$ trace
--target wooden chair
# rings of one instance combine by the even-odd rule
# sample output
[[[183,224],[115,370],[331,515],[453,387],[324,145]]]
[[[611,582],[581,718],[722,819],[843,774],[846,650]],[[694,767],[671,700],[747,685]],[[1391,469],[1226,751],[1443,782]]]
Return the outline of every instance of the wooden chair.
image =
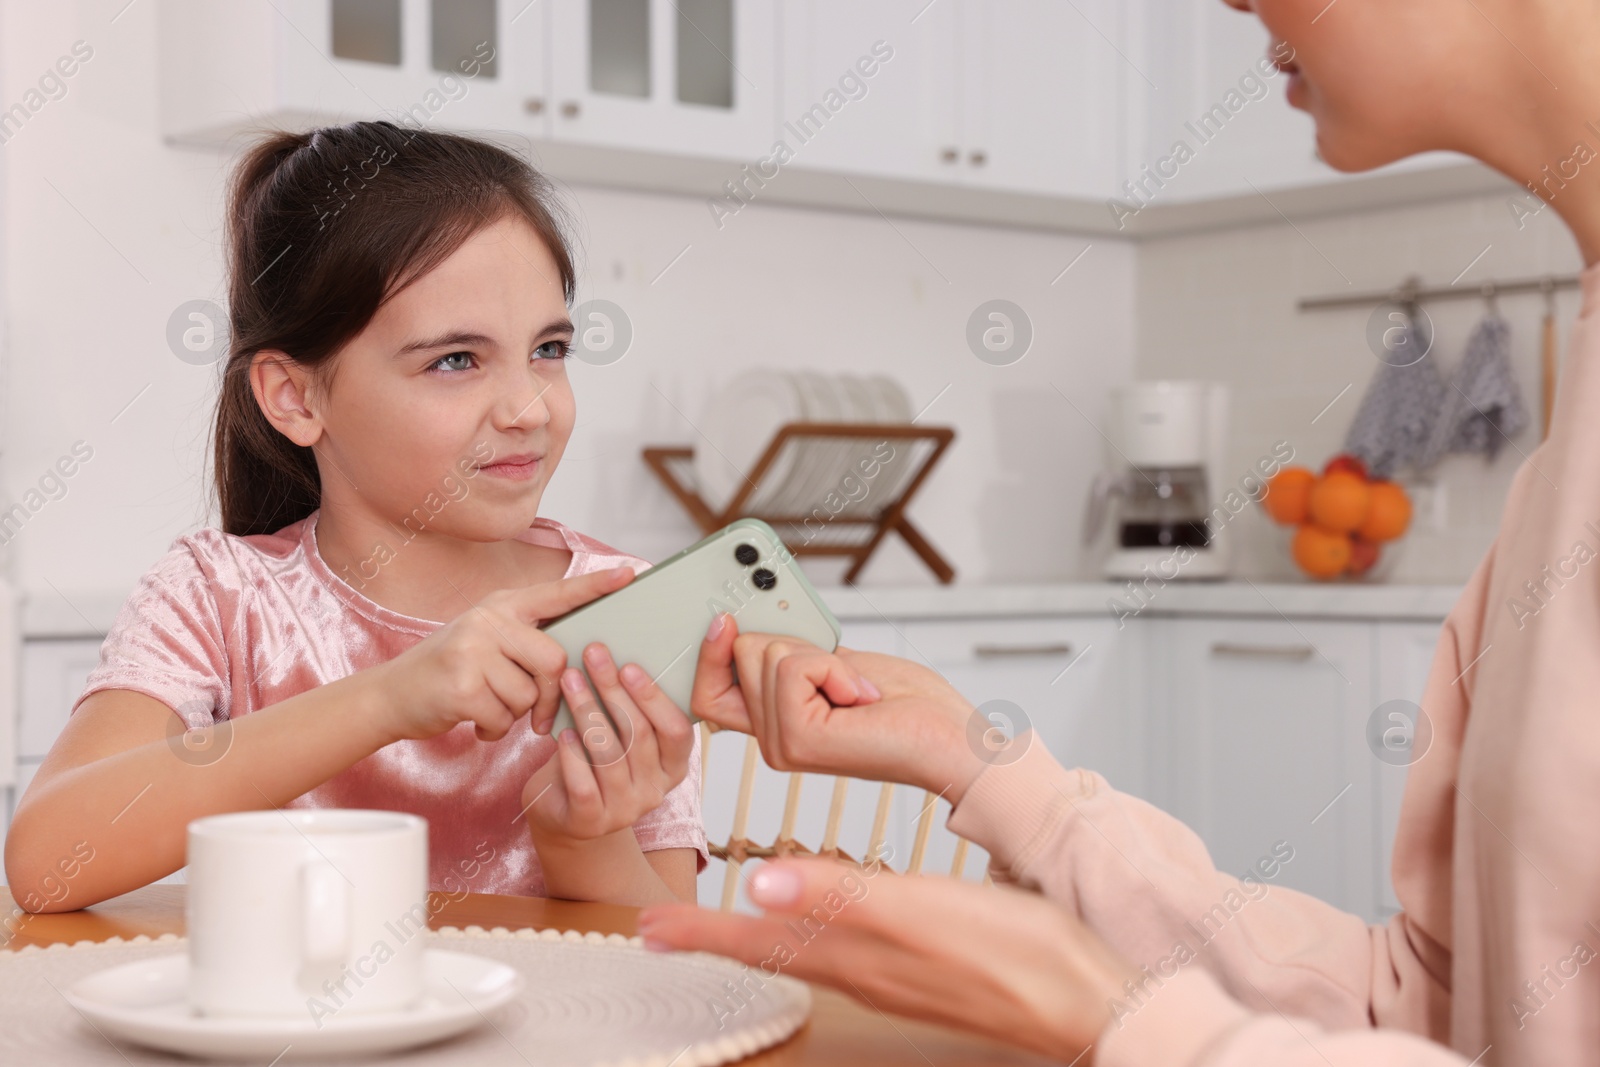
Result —
[[[831,793],[820,843],[814,851],[795,838],[802,812],[802,798],[806,778],[828,778],[799,772],[785,774],[766,767],[754,738],[719,729],[705,721],[699,722],[702,758],[702,806],[706,799],[706,784],[725,758],[742,750],[742,762],[727,841],[710,841],[709,853],[726,864],[719,906],[722,911],[733,911],[744,864],[750,860],[796,855],[815,855],[834,858],[859,866],[872,857],[879,857],[887,870],[896,858],[886,850],[892,806],[898,789],[909,795],[920,794],[908,859],[900,873],[921,874],[927,862],[941,796],[892,783],[860,782],[876,791],[876,802],[868,836],[858,858],[840,846],[851,779],[844,776],[831,776]],[[760,772],[788,779],[776,838],[768,845],[750,839],[750,820]],[[952,877],[964,877],[973,845],[941,828],[936,831],[953,841],[948,871]],[[986,853],[977,848],[979,866],[984,884],[991,884]],[[728,744],[713,744],[713,737],[721,735]]]

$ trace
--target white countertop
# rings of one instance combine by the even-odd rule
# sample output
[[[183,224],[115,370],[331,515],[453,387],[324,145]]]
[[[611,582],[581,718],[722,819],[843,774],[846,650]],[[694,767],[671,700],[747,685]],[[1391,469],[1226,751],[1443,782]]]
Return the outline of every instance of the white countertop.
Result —
[[[1217,616],[1443,620],[1461,593],[1458,585],[1389,585],[1377,583],[1254,583],[1244,579],[1215,582],[1172,583],[1154,592],[1138,616]],[[1017,615],[1114,615],[1114,600],[1133,610],[1140,606],[1126,597],[1126,583],[1086,582],[1025,585],[989,585],[867,588],[823,587],[818,591],[840,619],[970,617]]]
[[[1235,581],[1172,583],[1156,592],[1139,616],[1209,616],[1403,620],[1442,620],[1460,595],[1459,585],[1264,583]],[[1109,582],[1078,582],[1023,585],[823,586],[818,591],[840,620],[1111,614],[1114,598],[1136,608],[1125,597],[1125,584]],[[26,591],[21,608],[23,638],[80,638],[101,636],[110,627],[127,593],[107,590],[46,590]]]

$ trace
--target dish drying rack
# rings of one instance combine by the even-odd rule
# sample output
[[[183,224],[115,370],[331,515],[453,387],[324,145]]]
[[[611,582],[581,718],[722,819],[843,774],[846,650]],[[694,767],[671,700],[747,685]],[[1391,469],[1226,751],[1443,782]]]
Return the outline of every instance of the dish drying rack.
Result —
[[[890,531],[896,532],[944,585],[954,580],[955,571],[906,516],[906,507],[955,436],[954,428],[891,423],[797,421],[781,425],[731,499],[717,511],[700,494],[693,471],[694,448],[681,446],[653,446],[642,448],[643,460],[706,536],[740,517],[754,517],[769,523],[795,556],[844,556],[852,559],[842,581],[851,586]],[[889,476],[888,499],[863,507],[874,495],[870,492],[857,502],[837,491],[853,470],[843,469],[826,497],[814,503],[809,514],[786,514],[747,506],[758,497],[765,478],[786,448],[817,441],[906,442],[905,465]],[[845,502],[835,511],[826,506],[827,496],[839,495]]]

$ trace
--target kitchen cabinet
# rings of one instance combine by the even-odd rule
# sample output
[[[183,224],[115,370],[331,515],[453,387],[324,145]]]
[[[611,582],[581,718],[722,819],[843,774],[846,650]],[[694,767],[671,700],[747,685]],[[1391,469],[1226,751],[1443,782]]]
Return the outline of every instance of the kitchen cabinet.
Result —
[[[1450,153],[1429,153],[1359,176],[1341,174],[1316,159],[1310,119],[1283,101],[1284,76],[1261,77],[1259,65],[1270,43],[1259,23],[1212,0],[1122,3],[1111,0],[1008,0],[1003,5],[972,0],[822,0],[780,5],[774,0],[281,0],[230,4],[161,0],[158,19],[162,129],[176,143],[226,145],[261,125],[305,126],[383,116],[410,125],[528,137],[541,166],[558,178],[696,195],[921,214],[1098,232],[1156,233],[1206,222],[1279,221],[1278,213],[1393,202],[1500,187]],[[792,166],[804,179],[774,181]]]
[[[1151,206],[1226,197],[1256,198],[1289,188],[1331,187],[1362,179],[1336,171],[1317,156],[1312,118],[1285,101],[1287,75],[1263,76],[1259,65],[1274,43],[1261,23],[1214,0],[1164,0],[1145,7],[1149,23],[1142,66],[1150,81],[1143,81],[1145,116],[1141,157],[1120,180],[1132,180]],[[1377,170],[1374,174],[1413,172],[1459,165],[1465,157],[1437,151],[1413,157]],[[1175,159],[1174,146],[1181,142],[1193,153],[1189,160]],[[1136,203],[1125,188],[1111,195]],[[1148,164],[1157,181],[1142,170]]]
[[[1125,7],[1106,0],[1067,5],[1049,0],[1020,0],[1000,5],[958,0],[929,4],[924,0],[874,4],[823,0],[785,7],[782,25],[784,64],[784,116],[791,130],[842,85],[849,94],[823,134],[805,142],[793,165],[804,170],[833,169],[890,178],[930,181],[1049,195],[1100,197],[1113,187],[1127,155],[1123,106],[1130,69],[1120,51],[1127,39]]]
[[[546,5],[550,12],[552,138],[583,143],[677,154],[703,155],[753,163],[770,153],[779,96],[775,0],[554,0]]]
[[[947,181],[960,172],[957,24],[955,3],[906,0],[865,4],[854,0],[813,0],[804,4],[782,4],[780,26],[783,68],[780,137],[794,149],[794,168],[926,181]]]
[[[1164,734],[1156,760],[1165,767],[1165,807],[1201,835],[1218,869],[1241,876],[1285,842],[1294,852],[1273,883],[1312,893],[1343,909],[1370,916],[1375,910],[1373,809],[1376,761],[1365,745],[1364,732],[1374,693],[1371,624],[1325,621],[1156,619],[1149,630]]]
[[[263,120],[295,126],[382,118],[418,128],[505,130],[539,138],[549,131],[544,102],[548,94],[548,3],[522,5],[510,0],[277,0],[273,3],[214,4],[199,0],[164,0],[158,12],[162,130],[171,141],[206,143],[226,139]]]
[[[962,67],[958,170],[969,182],[991,189],[1095,199],[1109,196],[1121,179],[1129,154],[1130,78],[1138,78],[1129,58],[1129,5],[1112,0],[1012,0],[1003,4],[959,0],[957,33]]]

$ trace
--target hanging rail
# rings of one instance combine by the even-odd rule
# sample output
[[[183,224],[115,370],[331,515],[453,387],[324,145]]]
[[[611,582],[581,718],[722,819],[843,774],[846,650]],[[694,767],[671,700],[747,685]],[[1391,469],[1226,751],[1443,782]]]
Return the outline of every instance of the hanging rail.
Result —
[[[1577,288],[1581,283],[1578,275],[1555,276],[1549,275],[1539,278],[1529,278],[1510,281],[1490,281],[1475,286],[1422,288],[1418,278],[1413,276],[1393,290],[1350,295],[1334,295],[1301,299],[1297,308],[1302,311],[1364,306],[1369,307],[1386,303],[1406,305],[1421,302],[1454,299],[1492,299],[1497,296],[1531,292],[1553,293],[1558,290]]]

